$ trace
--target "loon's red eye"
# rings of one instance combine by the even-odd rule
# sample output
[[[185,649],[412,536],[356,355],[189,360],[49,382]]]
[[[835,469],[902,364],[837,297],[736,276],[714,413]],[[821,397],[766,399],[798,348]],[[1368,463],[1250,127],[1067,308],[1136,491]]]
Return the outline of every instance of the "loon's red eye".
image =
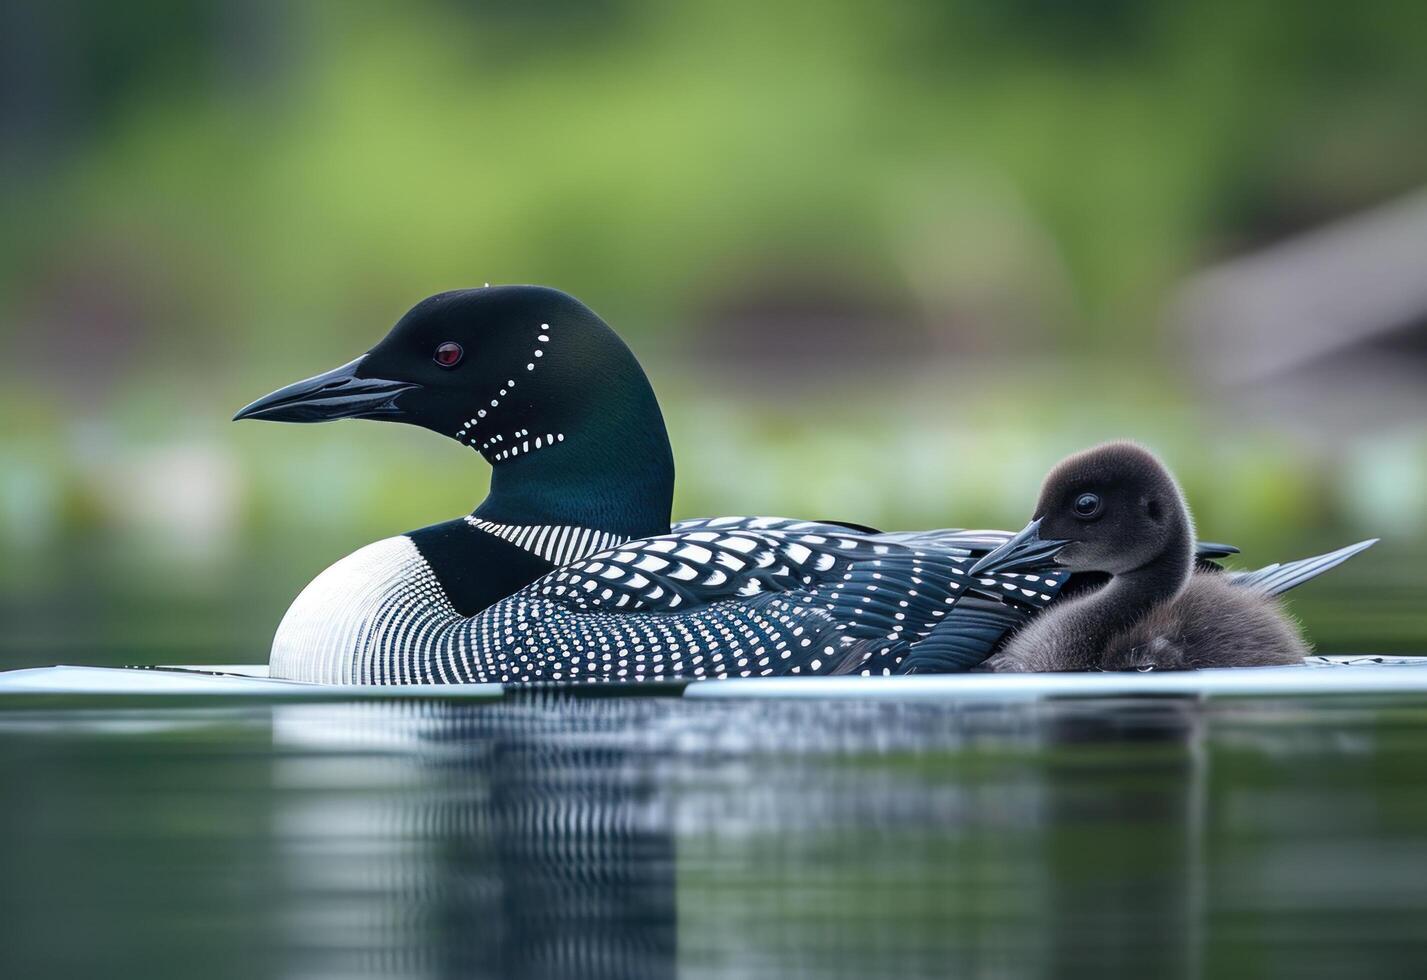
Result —
[[[454,367],[461,361],[463,354],[463,348],[456,342],[447,341],[438,345],[434,353],[434,359],[437,364],[443,367],[450,368]]]

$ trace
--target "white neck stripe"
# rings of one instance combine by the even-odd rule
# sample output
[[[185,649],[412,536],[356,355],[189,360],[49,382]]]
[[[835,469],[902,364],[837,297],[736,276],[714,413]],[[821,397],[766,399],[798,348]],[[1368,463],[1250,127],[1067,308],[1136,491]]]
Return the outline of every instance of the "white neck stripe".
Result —
[[[464,519],[471,526],[495,535],[529,552],[536,554],[555,565],[560,566],[622,543],[629,539],[625,536],[578,526],[562,525],[508,525],[469,516]]]

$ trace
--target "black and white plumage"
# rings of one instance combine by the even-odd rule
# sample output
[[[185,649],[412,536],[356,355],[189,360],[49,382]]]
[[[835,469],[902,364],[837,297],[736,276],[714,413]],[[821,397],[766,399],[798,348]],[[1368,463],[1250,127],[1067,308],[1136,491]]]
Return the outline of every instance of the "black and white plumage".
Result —
[[[978,558],[1010,536],[1004,533],[951,531],[875,535],[836,525],[777,518],[718,518],[680,523],[672,533],[635,539],[572,562],[474,616],[461,616],[445,597],[421,554],[403,536],[378,542],[345,559],[354,574],[348,583],[341,574],[321,577],[299,597],[279,633],[292,645],[274,649],[273,663],[283,677],[314,682],[372,684],[569,681],[628,681],[847,672],[892,673],[916,645],[937,640],[947,669],[965,669],[984,659],[1004,630],[1054,599],[1065,576],[1035,572],[973,576],[969,570]],[[995,610],[996,630],[977,629],[976,616]]]
[[[931,636],[966,596],[996,596],[979,600],[1020,619],[1054,599],[1064,575],[1015,572],[976,577],[969,572],[977,557],[1007,537],[984,532],[939,531],[903,534],[869,534],[834,525],[777,518],[718,518],[683,523],[673,532],[627,542],[564,566],[474,618],[466,632],[421,645],[415,678],[428,682],[634,681],[845,672],[891,673],[915,645]],[[963,668],[986,657],[990,644],[970,652]]]

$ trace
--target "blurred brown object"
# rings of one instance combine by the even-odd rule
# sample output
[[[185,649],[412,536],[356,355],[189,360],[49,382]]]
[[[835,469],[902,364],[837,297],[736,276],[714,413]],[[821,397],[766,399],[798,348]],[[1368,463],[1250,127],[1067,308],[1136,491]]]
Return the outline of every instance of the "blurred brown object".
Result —
[[[1410,424],[1427,416],[1427,190],[1421,192],[1213,267],[1191,278],[1173,300],[1170,328],[1190,351],[1200,377],[1244,409],[1324,438]]]

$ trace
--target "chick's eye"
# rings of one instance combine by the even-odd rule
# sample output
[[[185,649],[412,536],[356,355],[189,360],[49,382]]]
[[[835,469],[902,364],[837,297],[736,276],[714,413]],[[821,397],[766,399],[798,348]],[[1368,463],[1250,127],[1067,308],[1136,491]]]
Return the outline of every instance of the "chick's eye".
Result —
[[[1083,493],[1076,498],[1073,505],[1074,512],[1079,517],[1087,519],[1095,516],[1100,512],[1102,504],[1099,495],[1092,493]]]
[[[462,360],[463,352],[462,346],[455,342],[448,341],[440,344],[436,347],[433,357],[438,365],[448,368],[454,367]]]

